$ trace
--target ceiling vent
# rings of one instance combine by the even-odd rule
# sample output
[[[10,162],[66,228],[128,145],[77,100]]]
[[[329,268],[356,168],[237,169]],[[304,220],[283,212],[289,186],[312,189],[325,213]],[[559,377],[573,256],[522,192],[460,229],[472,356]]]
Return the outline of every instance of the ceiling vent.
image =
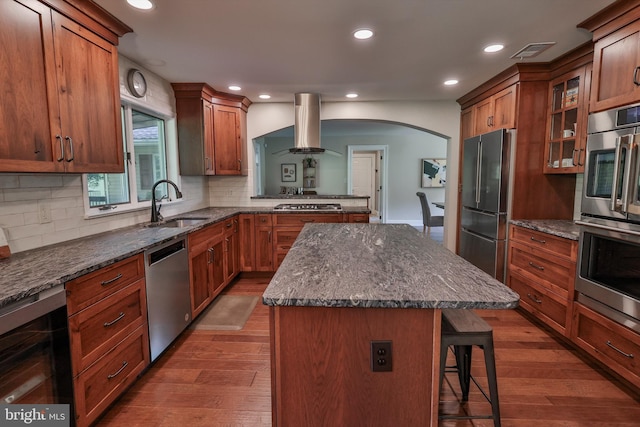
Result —
[[[541,42],[537,43],[531,43],[527,45],[517,52],[510,57],[512,59],[526,59],[531,58],[537,56],[557,43],[555,42]]]

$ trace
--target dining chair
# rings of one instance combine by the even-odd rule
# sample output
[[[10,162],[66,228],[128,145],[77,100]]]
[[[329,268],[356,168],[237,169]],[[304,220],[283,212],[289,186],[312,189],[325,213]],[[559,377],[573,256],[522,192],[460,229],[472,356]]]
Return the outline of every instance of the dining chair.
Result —
[[[423,233],[427,232],[429,235],[431,227],[442,227],[444,224],[444,216],[432,216],[430,211],[429,204],[426,196],[424,192],[417,192],[416,194],[419,198],[421,205],[422,209],[423,223]]]

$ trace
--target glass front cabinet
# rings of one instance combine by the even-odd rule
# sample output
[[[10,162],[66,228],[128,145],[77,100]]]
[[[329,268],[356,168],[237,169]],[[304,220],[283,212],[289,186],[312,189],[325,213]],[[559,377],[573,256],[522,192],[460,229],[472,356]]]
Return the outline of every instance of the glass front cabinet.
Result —
[[[591,70],[589,66],[584,66],[558,77],[550,82],[549,99],[549,112],[547,124],[546,155],[545,159],[544,172],[553,174],[564,173],[582,173],[584,168],[588,106],[589,93],[588,93]]]

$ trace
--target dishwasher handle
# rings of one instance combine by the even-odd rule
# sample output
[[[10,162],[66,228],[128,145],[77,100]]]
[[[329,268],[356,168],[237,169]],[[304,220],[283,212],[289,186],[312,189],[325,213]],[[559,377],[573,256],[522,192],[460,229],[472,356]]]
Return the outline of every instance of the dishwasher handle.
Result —
[[[159,249],[149,251],[148,256],[148,265],[152,265],[161,261],[180,251],[185,250],[186,247],[184,238],[176,242],[165,246]]]

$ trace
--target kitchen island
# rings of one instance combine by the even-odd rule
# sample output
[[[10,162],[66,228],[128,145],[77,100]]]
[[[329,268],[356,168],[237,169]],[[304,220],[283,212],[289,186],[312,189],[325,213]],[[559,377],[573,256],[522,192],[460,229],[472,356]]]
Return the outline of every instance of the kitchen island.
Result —
[[[357,224],[309,224],[304,228],[263,295],[263,302],[270,307],[273,426],[355,425],[379,426],[394,425],[438,425],[438,368],[441,308],[513,309],[518,305],[519,296],[482,271],[407,225]],[[381,341],[391,343],[391,355],[386,355],[391,371],[373,372],[379,365],[370,344]]]

